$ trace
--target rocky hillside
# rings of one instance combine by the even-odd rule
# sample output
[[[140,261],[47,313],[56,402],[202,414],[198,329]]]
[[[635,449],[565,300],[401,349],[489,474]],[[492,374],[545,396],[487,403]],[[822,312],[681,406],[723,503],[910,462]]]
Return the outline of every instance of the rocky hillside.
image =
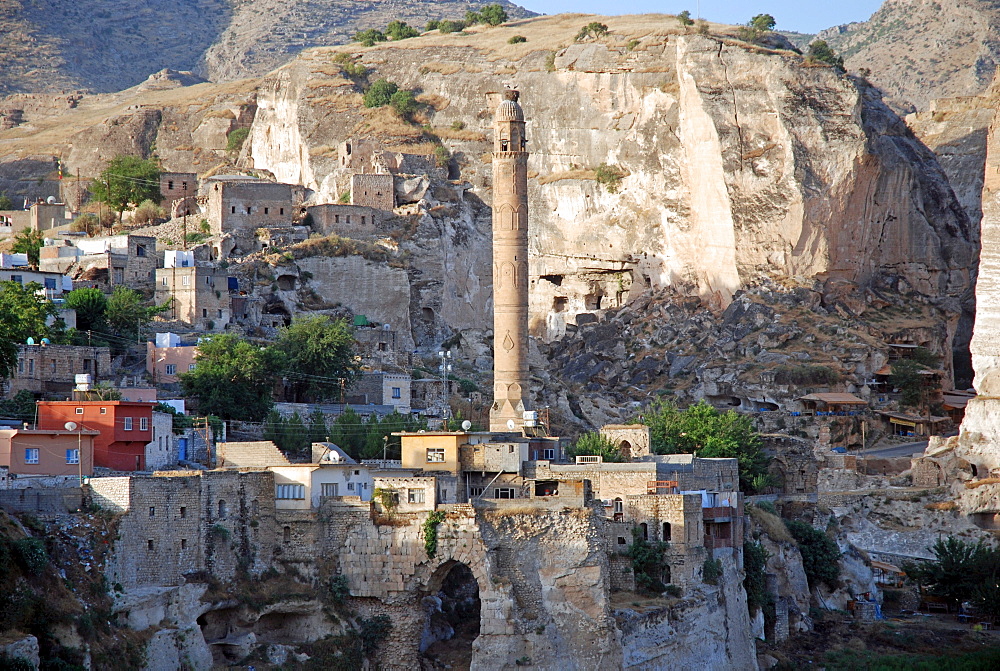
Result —
[[[845,57],[845,64],[853,73],[867,69],[870,81],[884,90],[896,108],[925,110],[934,98],[974,95],[981,93],[991,82],[1000,57],[1000,4],[990,0],[958,0],[943,3],[937,0],[887,0],[868,21],[839,26],[820,33],[817,37],[826,40],[837,52]]]
[[[383,28],[390,20],[402,20],[421,28],[431,19],[460,19],[469,10],[488,3],[465,0],[420,0],[413,2],[382,0],[360,3],[338,0],[84,0],[70,3],[59,0],[6,0],[0,4],[0,63],[0,93],[57,91],[79,89],[101,92],[117,91],[134,86],[161,69],[190,70],[214,82],[262,75],[288,61],[303,48],[348,42],[355,32],[372,27]],[[500,0],[512,18],[533,14],[505,0]]]

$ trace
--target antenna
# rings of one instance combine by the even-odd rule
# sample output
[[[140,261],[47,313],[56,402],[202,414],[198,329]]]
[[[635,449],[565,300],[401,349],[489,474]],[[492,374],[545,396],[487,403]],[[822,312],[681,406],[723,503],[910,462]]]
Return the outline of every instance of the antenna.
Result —
[[[516,425],[513,419],[509,419],[506,425],[509,431],[513,431],[516,429]]]
[[[469,431],[471,428],[472,424],[470,420],[467,420],[463,421],[461,426],[464,431]]]

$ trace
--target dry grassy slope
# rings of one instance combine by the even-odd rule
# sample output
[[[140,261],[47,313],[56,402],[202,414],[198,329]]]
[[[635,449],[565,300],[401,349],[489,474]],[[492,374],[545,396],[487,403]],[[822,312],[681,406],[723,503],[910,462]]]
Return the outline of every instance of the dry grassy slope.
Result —
[[[886,92],[890,102],[900,109],[913,105],[919,110],[927,110],[931,99],[979,94],[989,86],[1000,58],[1000,3],[990,0],[887,0],[869,21],[830,29],[816,36],[828,41],[837,52],[843,55],[849,70],[856,72],[863,68],[871,70],[870,80]]]
[[[264,74],[284,63],[305,47],[347,42],[358,29],[381,27],[396,18],[421,27],[431,18],[462,18],[466,11],[487,3],[467,0],[376,0],[360,3],[343,0],[63,0],[0,0],[0,93],[25,92],[49,92],[77,89],[105,92],[119,91],[135,85],[163,68],[194,71],[214,82]],[[531,15],[526,10],[502,0],[512,18]]]

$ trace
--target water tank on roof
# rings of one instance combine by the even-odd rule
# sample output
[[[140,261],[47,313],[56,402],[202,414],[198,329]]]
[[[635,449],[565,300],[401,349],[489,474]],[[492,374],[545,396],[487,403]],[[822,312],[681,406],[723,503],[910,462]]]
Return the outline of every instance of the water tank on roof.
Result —
[[[89,391],[91,386],[92,380],[91,374],[75,374],[76,390],[79,391]]]
[[[537,411],[523,411],[523,420],[525,428],[537,427],[538,415]]]

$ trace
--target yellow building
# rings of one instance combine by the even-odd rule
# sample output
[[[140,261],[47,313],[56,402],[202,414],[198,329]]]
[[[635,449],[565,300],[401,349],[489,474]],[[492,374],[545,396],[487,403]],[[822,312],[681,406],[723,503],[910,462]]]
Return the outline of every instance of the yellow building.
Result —
[[[426,471],[442,471],[456,474],[460,471],[459,450],[460,446],[474,442],[479,442],[474,434],[463,432],[423,432],[419,433],[405,433],[393,434],[401,437],[401,468],[418,469]]]

